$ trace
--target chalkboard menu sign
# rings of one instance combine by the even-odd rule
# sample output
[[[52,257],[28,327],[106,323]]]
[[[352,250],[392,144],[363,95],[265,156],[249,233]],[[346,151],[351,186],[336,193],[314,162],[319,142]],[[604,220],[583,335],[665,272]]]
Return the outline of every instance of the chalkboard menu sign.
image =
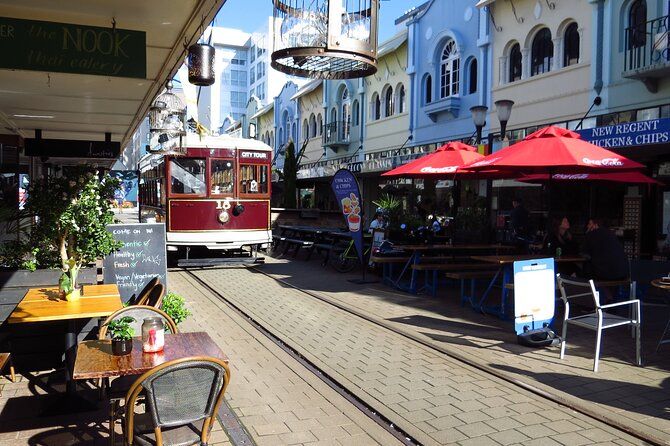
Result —
[[[107,229],[111,232],[116,240],[123,242],[124,246],[104,259],[104,283],[117,283],[121,295],[122,301],[127,302],[133,295],[137,295],[152,278],[158,276],[161,283],[167,286],[166,244],[165,225],[161,223],[153,224],[140,223],[136,224],[116,224],[108,225]]]

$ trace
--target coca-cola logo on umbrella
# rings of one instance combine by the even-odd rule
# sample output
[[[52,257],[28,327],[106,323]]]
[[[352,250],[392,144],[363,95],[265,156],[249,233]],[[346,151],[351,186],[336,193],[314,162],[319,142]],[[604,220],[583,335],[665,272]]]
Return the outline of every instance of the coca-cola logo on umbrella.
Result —
[[[449,166],[437,168],[428,166],[426,167],[421,168],[420,172],[423,173],[437,173],[435,174],[444,173],[455,173],[458,167],[456,166]]]
[[[584,157],[582,160],[583,163],[587,165],[601,166],[604,167],[614,167],[623,166],[623,162],[618,158],[605,158],[598,160],[594,160]]]

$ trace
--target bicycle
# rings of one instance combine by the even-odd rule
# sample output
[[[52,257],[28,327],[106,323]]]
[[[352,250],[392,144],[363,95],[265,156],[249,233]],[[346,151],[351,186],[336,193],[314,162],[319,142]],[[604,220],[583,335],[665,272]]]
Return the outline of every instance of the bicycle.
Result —
[[[335,270],[341,273],[346,273],[351,271],[357,267],[360,263],[360,260],[353,240],[352,238],[342,253],[337,256],[331,258],[331,264]],[[370,247],[364,248],[363,259],[367,258],[370,252]]]

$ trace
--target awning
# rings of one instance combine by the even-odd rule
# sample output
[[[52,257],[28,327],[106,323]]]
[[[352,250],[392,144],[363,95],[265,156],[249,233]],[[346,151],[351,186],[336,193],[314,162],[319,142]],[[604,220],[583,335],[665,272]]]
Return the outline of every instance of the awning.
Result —
[[[268,105],[262,108],[250,117],[250,119],[255,119],[265,114],[274,108],[274,104],[273,102]]]
[[[495,2],[495,0],[479,0],[477,4],[476,5],[477,8],[482,8],[491,4]]]
[[[106,133],[111,133],[111,140],[125,147],[144,118],[155,96],[162,90],[167,79],[171,78],[184,61],[185,47],[197,41],[205,26],[212,20],[225,0],[125,0],[105,1],[73,0],[66,2],[46,2],[42,0],[0,0],[0,24],[13,31],[0,40],[0,49],[4,56],[0,64],[0,123],[3,132],[34,139],[36,129],[42,130],[42,139],[103,141]]]
[[[398,49],[402,44],[406,42],[408,35],[408,31],[405,27],[405,29],[398,33],[394,36],[379,44],[378,55],[378,59]]]

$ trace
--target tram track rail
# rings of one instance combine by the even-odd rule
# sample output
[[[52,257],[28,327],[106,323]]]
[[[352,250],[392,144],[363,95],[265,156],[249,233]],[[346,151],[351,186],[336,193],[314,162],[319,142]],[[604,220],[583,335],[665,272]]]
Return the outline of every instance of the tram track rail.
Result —
[[[668,445],[666,441],[636,427],[623,423],[585,405],[576,404],[569,399],[543,389],[528,382],[519,379],[453,351],[434,344],[416,335],[400,329],[389,323],[352,308],[324,295],[300,288],[283,279],[275,277],[255,266],[248,266],[249,269],[281,284],[375,325],[388,330],[400,336],[507,383],[525,390],[535,395],[571,410],[626,434],[653,445]],[[270,331],[206,282],[189,270],[179,269],[187,273],[203,286],[216,295],[235,311],[246,319],[262,333],[359,409],[405,444],[410,445],[420,445],[421,443],[401,429],[377,410],[369,405],[324,371],[303,356],[298,349],[288,344]]]

